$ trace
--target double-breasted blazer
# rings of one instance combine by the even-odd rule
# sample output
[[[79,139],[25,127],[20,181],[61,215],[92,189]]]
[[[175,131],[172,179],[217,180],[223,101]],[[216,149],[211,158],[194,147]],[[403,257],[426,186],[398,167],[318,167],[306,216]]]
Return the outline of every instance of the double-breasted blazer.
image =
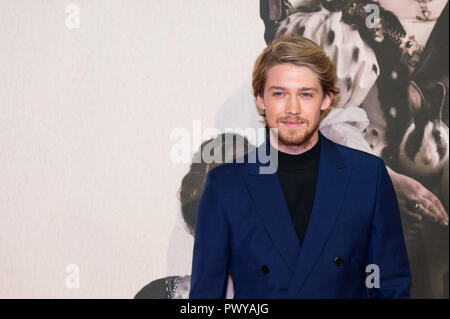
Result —
[[[409,289],[411,277],[396,195],[383,159],[374,155],[338,144],[328,139],[319,131],[321,146],[318,176],[312,210],[306,234],[302,246],[298,238],[276,173],[262,174],[260,168],[264,167],[260,155],[262,151],[269,152],[269,137],[253,154],[249,153],[232,163],[223,163],[209,171],[198,208],[193,253],[190,298],[225,298],[228,274],[231,270],[234,288],[234,298],[365,298],[409,298]]]

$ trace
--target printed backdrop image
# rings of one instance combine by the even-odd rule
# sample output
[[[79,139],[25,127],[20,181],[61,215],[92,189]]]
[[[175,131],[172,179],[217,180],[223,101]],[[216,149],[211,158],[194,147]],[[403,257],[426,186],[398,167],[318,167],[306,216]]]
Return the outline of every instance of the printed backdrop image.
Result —
[[[300,34],[313,40],[320,45],[336,65],[341,98],[338,107],[325,118],[320,127],[321,132],[335,142],[374,154],[383,158],[386,164],[398,198],[412,275],[411,298],[448,298],[449,242],[448,226],[440,223],[441,217],[448,214],[449,194],[448,190],[449,132],[448,128],[449,88],[448,72],[449,48],[448,40],[449,22],[448,1],[432,0],[339,0],[269,1],[261,0],[262,17],[265,24],[265,39],[268,43],[281,34]],[[367,6],[377,6],[377,20],[371,18],[372,10]],[[379,27],[370,26],[379,22]]]
[[[245,131],[227,132],[227,128],[264,129],[252,95],[251,78],[254,62],[265,46],[285,33],[302,35],[318,43],[336,65],[340,92],[339,103],[320,124],[320,131],[334,142],[382,157],[385,162],[397,195],[412,275],[411,298],[449,298],[449,227],[441,222],[449,210],[449,112],[448,42],[449,24],[448,0],[181,0],[165,1],[115,0],[36,0],[0,0],[0,38],[4,44],[0,57],[0,165],[0,298],[146,298],[179,299],[188,298],[197,209],[208,171],[220,164],[206,162],[202,156],[212,144],[230,161],[258,147],[263,141]],[[230,272],[226,298],[233,298],[233,276]]]

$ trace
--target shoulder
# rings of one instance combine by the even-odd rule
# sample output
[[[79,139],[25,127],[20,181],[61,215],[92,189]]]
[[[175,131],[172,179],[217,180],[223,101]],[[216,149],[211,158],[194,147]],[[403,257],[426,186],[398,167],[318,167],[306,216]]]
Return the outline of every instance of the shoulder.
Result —
[[[326,143],[333,146],[337,151],[346,165],[349,165],[353,168],[360,168],[366,170],[378,170],[380,166],[385,166],[384,160],[380,157],[370,153],[360,150],[356,149],[340,144],[334,142],[328,139],[327,139]]]
[[[248,158],[248,154],[246,154],[236,159],[232,162],[226,162],[219,165],[209,170],[208,173],[214,181],[219,181],[223,182],[227,180],[231,180],[236,179],[246,167],[249,163]]]

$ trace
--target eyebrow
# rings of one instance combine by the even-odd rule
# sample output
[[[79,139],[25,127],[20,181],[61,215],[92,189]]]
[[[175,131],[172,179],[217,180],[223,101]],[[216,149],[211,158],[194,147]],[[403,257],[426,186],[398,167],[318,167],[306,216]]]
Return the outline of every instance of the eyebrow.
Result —
[[[300,91],[304,92],[305,91],[313,91],[317,93],[318,93],[318,89],[314,87],[302,87],[301,86]],[[269,87],[269,90],[275,89],[276,90],[286,90],[286,88],[279,86],[273,86]]]

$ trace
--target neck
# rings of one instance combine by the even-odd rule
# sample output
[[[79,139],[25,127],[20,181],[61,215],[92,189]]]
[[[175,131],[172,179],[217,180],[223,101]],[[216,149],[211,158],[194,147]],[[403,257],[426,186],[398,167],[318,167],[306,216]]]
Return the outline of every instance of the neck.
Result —
[[[318,131],[315,131],[305,142],[299,145],[288,145],[281,143],[278,138],[278,145],[274,145],[275,143],[273,142],[275,138],[272,134],[268,135],[270,136],[270,142],[273,147],[279,151],[285,153],[289,154],[296,155],[303,153],[311,149],[317,142],[319,138],[319,136]]]

